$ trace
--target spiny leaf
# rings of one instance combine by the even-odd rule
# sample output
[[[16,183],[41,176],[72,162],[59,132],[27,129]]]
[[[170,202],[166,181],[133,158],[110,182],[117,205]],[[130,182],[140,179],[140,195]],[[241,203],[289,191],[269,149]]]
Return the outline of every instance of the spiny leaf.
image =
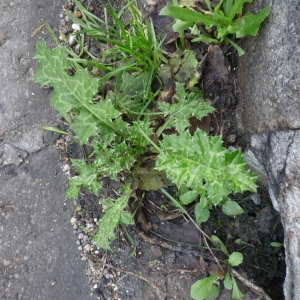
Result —
[[[179,135],[164,135],[164,139],[160,144],[161,151],[157,160],[156,167],[158,170],[165,171],[168,177],[179,187],[186,186],[192,189],[203,188],[207,193],[208,197],[213,204],[219,204],[231,191],[238,192],[248,189],[256,190],[256,183],[257,176],[252,173],[247,171],[242,157],[238,152],[228,155],[226,150],[223,146],[221,137],[211,137],[201,130],[197,129],[192,137],[188,130]]]
[[[101,200],[101,203],[106,206],[106,211],[104,215],[99,222],[99,230],[97,234],[94,239],[97,247],[104,249],[110,249],[110,242],[116,238],[115,234],[115,230],[117,226],[123,223],[128,225],[129,224],[134,224],[132,216],[129,212],[124,211],[127,205],[132,191],[129,184],[127,184],[124,189],[123,193],[117,200],[111,199]]]
[[[63,47],[56,48],[51,50],[47,47],[46,42],[43,40],[37,43],[37,49],[35,58],[41,63],[35,76],[35,81],[43,85],[51,84],[54,88],[53,95],[51,101],[51,105],[59,111],[66,118],[71,121],[74,118],[74,124],[71,123],[71,127],[80,139],[81,143],[86,143],[89,137],[93,136],[100,132],[102,140],[108,144],[113,138],[115,134],[122,135],[121,128],[114,123],[114,119],[119,118],[120,112],[115,110],[109,99],[100,103],[93,103],[93,97],[98,91],[98,80],[90,77],[87,70],[77,71],[74,76],[70,76],[67,72],[69,66],[66,58],[68,54],[67,49]],[[73,111],[72,118],[68,115]]]
[[[124,74],[124,72],[120,73],[117,79],[115,93],[114,102],[115,106],[120,108],[121,111],[126,112],[129,110],[138,112],[142,109],[145,104],[144,103],[146,91],[145,92],[146,83],[150,76],[149,71],[145,70],[145,71],[140,73],[136,75],[131,75],[127,73]]]
[[[93,165],[87,165],[84,160],[77,161],[75,160],[70,160],[72,161],[72,165],[76,168],[79,175],[71,178],[69,182],[70,186],[66,194],[66,199],[70,198],[77,199],[78,195],[78,193],[81,187],[85,187],[90,190],[95,194],[98,194],[99,190],[101,186],[98,182],[98,175]]]
[[[158,105],[165,117],[167,117],[167,126],[164,128],[166,129],[174,127],[180,134],[188,127],[190,126],[189,119],[193,116],[200,120],[206,116],[215,109],[205,101],[204,95],[199,90],[195,88],[191,92],[187,93],[182,83],[176,83],[176,92],[175,97],[178,102],[172,105],[164,102],[159,102]]]
[[[193,189],[202,188],[206,190],[213,204],[217,204],[232,191],[237,192],[243,191],[247,189],[256,190],[256,183],[257,176],[251,172],[245,170],[245,163],[239,152],[232,153],[228,156],[226,150],[223,146],[221,137],[211,137],[201,130],[197,129],[193,137],[187,130],[180,135],[164,135],[164,138],[160,145],[161,151],[157,158],[156,168],[161,171],[165,171],[168,177],[179,187],[185,185]]]

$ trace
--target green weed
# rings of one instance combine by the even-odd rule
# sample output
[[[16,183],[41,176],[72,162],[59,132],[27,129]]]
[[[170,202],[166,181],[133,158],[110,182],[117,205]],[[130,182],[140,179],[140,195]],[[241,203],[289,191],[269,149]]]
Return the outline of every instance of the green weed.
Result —
[[[244,50],[235,43],[233,41],[228,35],[232,35],[237,38],[241,38],[248,35],[255,36],[257,33],[261,24],[270,13],[271,9],[267,7],[261,10],[258,15],[248,14],[242,15],[243,4],[251,2],[254,0],[221,0],[218,5],[212,8],[209,0],[205,0],[208,11],[204,12],[196,12],[191,9],[175,6],[167,6],[161,10],[160,15],[163,15],[172,17],[177,20],[173,26],[173,30],[181,35],[184,30],[190,29],[193,34],[199,36],[191,41],[196,42],[202,41],[219,44],[225,40],[237,49],[239,55],[244,55]],[[206,30],[214,28],[217,35],[211,36],[208,34],[203,34],[197,26],[199,23],[204,25]]]
[[[257,175],[246,169],[246,165],[240,150],[229,152],[223,147],[221,136],[210,137],[198,128],[192,136],[189,131],[191,116],[200,120],[214,110],[206,101],[202,92],[194,87],[199,77],[196,71],[198,62],[191,50],[185,50],[182,54],[174,53],[173,63],[178,55],[185,60],[180,62],[181,68],[189,70],[193,69],[194,75],[189,77],[175,76],[176,82],[175,103],[156,102],[156,95],[151,88],[154,79],[162,80],[160,71],[168,64],[163,55],[162,42],[156,35],[151,21],[142,22],[142,17],[132,1],[118,13],[109,5],[107,9],[112,19],[112,24],[102,20],[87,11],[78,1],[74,0],[83,15],[81,20],[68,13],[70,18],[83,28],[77,34],[81,49],[80,54],[75,54],[70,48],[57,44],[57,48],[50,50],[44,41],[38,42],[35,56],[40,65],[34,80],[43,86],[49,85],[54,87],[51,103],[69,123],[81,144],[87,144],[93,147],[93,160],[70,160],[77,171],[77,176],[71,178],[66,198],[77,198],[81,188],[85,187],[98,196],[101,187],[99,180],[103,175],[117,180],[121,173],[125,183],[119,192],[118,199],[99,199],[107,210],[99,222],[99,232],[93,239],[98,247],[109,249],[116,236],[115,231],[119,225],[133,224],[133,214],[126,209],[137,182],[142,176],[142,165],[150,156],[155,158],[148,177],[144,176],[143,189],[159,189],[168,196],[171,202],[182,211],[186,213],[185,206],[195,202],[195,220],[188,216],[199,230],[219,249],[228,256],[227,265],[236,266],[243,261],[240,253],[229,254],[224,244],[216,236],[209,237],[198,227],[209,218],[211,209],[216,206],[221,206],[225,215],[234,216],[243,212],[242,208],[227,196],[232,193],[241,193],[247,190],[255,192]],[[203,299],[211,295],[217,295],[219,288],[215,283],[218,274],[196,282],[192,289],[192,298]],[[221,1],[219,7],[215,9],[216,18],[205,16],[207,26],[223,24],[224,18],[234,17],[242,9],[231,4],[234,12],[228,10],[228,1]],[[102,56],[97,59],[84,48],[84,35],[102,42],[103,49]],[[233,295],[237,297],[241,295],[234,278],[226,273],[225,277],[226,287],[233,290]],[[169,181],[177,187],[179,200],[174,199],[163,187]],[[182,19],[182,9],[169,7],[162,12],[176,14],[176,18]],[[104,85],[109,81],[113,82],[112,88],[106,93],[101,93]],[[132,18],[126,23],[120,20],[124,12],[129,12]],[[197,23],[200,15],[192,13],[192,21]],[[70,75],[67,71],[71,67],[75,69],[75,74]],[[90,66],[102,72],[90,72]],[[226,39],[227,34],[223,33],[218,39]],[[183,16],[188,17],[190,13],[184,10]],[[161,123],[156,121],[158,117],[165,121]],[[166,134],[166,130],[172,129],[172,133]],[[221,13],[221,3],[225,12]],[[230,24],[236,28],[234,20]],[[227,33],[233,33],[228,28]],[[190,80],[186,86],[186,79]]]

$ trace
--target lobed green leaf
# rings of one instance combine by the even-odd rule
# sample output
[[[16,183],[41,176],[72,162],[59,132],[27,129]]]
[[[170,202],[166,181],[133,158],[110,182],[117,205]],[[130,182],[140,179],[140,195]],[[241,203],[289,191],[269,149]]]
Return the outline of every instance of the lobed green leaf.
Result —
[[[125,211],[130,197],[132,192],[129,184],[127,184],[124,189],[123,194],[117,199],[107,199],[105,200],[103,199],[99,201],[106,207],[106,211],[104,215],[99,222],[99,230],[97,234],[94,239],[96,246],[103,249],[110,249],[110,242],[116,238],[115,231],[118,225],[122,224],[134,224],[132,216],[129,212]]]
[[[69,65],[67,59],[68,52],[65,47],[56,48],[51,50],[47,47],[46,42],[43,40],[37,43],[37,49],[35,58],[41,63],[35,76],[35,81],[43,85],[52,85],[54,89],[51,101],[51,105],[58,110],[67,120],[71,121],[71,127],[79,137],[81,143],[86,143],[90,137],[95,135],[100,134],[103,141],[108,144],[113,140],[115,135],[122,135],[122,127],[126,127],[126,123],[119,120],[118,125],[114,122],[121,116],[119,111],[115,110],[110,100],[105,100],[94,103],[93,98],[98,91],[98,79],[90,77],[87,70],[77,71],[74,76],[70,76],[67,72]]]
[[[187,93],[182,83],[176,83],[176,91],[175,98],[178,102],[174,104],[170,105],[169,103],[162,102],[158,102],[158,106],[166,118],[167,116],[166,124],[163,129],[166,129],[174,127],[180,134],[184,132],[184,130],[190,126],[189,118],[193,116],[200,120],[206,116],[210,113],[214,111],[214,108],[208,104],[205,100],[203,93],[198,89],[194,88],[191,92]]]
[[[163,141],[160,144],[161,151],[157,160],[156,167],[158,170],[165,171],[169,179],[175,183],[179,187],[186,186],[192,189],[202,188],[206,191],[209,199],[214,204],[218,204],[231,192],[241,192],[248,189],[256,192],[256,183],[257,175],[251,172],[246,170],[244,161],[241,154],[240,150],[234,152],[228,153],[222,144],[222,138],[219,136],[213,137],[209,136],[201,130],[197,129],[192,137],[188,130],[179,135],[164,135]]]
[[[254,36],[256,36],[261,24],[270,13],[271,12],[271,8],[267,7],[258,12],[260,13],[256,15],[251,14],[247,14],[244,16],[234,21],[232,28],[230,29],[230,33],[236,34],[236,38],[241,38],[247,35]]]

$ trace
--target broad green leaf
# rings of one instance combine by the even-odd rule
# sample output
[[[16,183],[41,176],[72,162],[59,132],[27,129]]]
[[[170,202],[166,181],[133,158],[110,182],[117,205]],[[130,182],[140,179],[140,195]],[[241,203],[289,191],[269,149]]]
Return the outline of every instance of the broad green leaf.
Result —
[[[178,20],[177,20],[172,27],[173,31],[176,32],[181,32],[193,26],[194,24],[194,22],[189,22]]]
[[[222,24],[218,21],[213,19],[213,17],[209,15],[205,15],[199,12],[195,12],[189,9],[173,6],[166,6],[160,11],[159,15],[165,16],[169,16],[175,19],[178,19],[182,21],[200,23],[200,22],[208,26],[215,25],[220,25]]]
[[[231,274],[232,283],[233,287],[232,294],[232,299],[241,299],[243,298],[243,294],[241,292],[233,275]]]
[[[232,154],[228,157],[226,149],[222,146],[222,140],[220,136],[211,137],[201,130],[197,129],[192,137],[188,130],[179,135],[164,135],[160,145],[161,151],[158,156],[156,167],[158,170],[165,171],[169,179],[179,187],[186,186],[192,189],[197,189],[201,188],[207,192],[208,198],[213,204],[218,204],[231,192],[239,192],[247,189],[256,190],[255,183],[257,176],[247,171],[241,155]],[[188,147],[183,147],[183,145],[188,145]]]
[[[219,282],[217,282],[218,284],[213,283],[215,284],[213,284],[211,289],[206,298],[206,300],[213,300],[217,299],[220,293],[220,287]]]
[[[223,213],[229,216],[235,216],[239,214],[241,214],[245,211],[240,207],[240,205],[234,201],[229,200],[228,199],[222,207],[222,209]]]
[[[233,267],[240,265],[243,261],[243,254],[239,252],[234,252],[229,256],[228,263],[229,265]]]
[[[203,300],[207,297],[213,286],[214,282],[218,277],[218,275],[216,274],[200,280],[199,280],[192,285],[191,288],[191,297],[194,299],[199,300]]]
[[[181,200],[182,204],[187,205],[193,202],[198,198],[199,194],[197,190],[190,190],[185,193],[181,195],[180,195],[179,199]]]
[[[283,244],[278,242],[272,242],[269,244],[273,247],[277,247],[278,248],[283,246]]]
[[[228,270],[225,274],[224,285],[225,288],[229,290],[233,289],[232,288],[232,281],[230,277],[230,273]]]
[[[255,36],[256,36],[261,24],[270,13],[271,12],[271,8],[267,7],[263,9],[262,9],[258,15],[248,14],[234,21],[232,28],[229,33],[236,34],[236,38],[241,38],[248,35]]]
[[[230,10],[228,14],[228,17],[233,20],[236,15],[241,15],[244,3],[250,3],[254,0],[234,0],[234,2],[232,6],[231,5]]]
[[[198,203],[195,207],[194,211],[197,223],[199,226],[202,223],[206,222],[209,218],[210,217],[210,213],[208,207],[204,207],[200,204],[202,203]]]
[[[211,239],[212,243],[214,244],[216,248],[220,249],[222,252],[228,256],[229,256],[229,253],[225,245],[224,244],[217,236],[213,235],[212,234]]]
[[[131,195],[131,189],[129,184],[127,184],[122,195],[117,199],[111,199],[101,200],[100,202],[106,206],[106,210],[104,216],[100,219],[99,224],[99,230],[97,234],[94,238],[95,243],[97,247],[104,249],[110,249],[110,242],[116,238],[115,231],[118,225],[122,223],[127,224],[134,224],[132,217],[130,217],[129,212],[124,211],[128,203],[129,199]]]

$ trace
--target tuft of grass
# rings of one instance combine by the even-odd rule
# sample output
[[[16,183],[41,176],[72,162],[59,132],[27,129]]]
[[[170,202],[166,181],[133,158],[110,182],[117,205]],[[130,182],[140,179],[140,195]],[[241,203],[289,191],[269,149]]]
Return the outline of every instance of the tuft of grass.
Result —
[[[76,58],[72,60],[87,66],[89,65],[103,70],[104,74],[99,82],[100,85],[127,72],[133,72],[136,74],[142,74],[145,79],[143,93],[144,99],[151,97],[151,86],[153,81],[162,62],[166,61],[163,55],[162,44],[164,40],[156,36],[153,24],[151,20],[142,21],[142,14],[135,4],[134,0],[125,5],[118,14],[111,5],[102,3],[104,7],[107,11],[112,21],[111,25],[107,20],[103,20],[89,12],[78,0],[74,0],[82,15],[82,19],[76,18],[73,14],[66,12],[67,16],[75,23],[81,26],[82,30],[76,32],[77,37],[84,34],[91,38],[99,41],[103,50],[102,60],[97,62],[84,59]],[[125,22],[126,15],[129,14],[129,21]],[[97,58],[91,57],[95,60]]]

